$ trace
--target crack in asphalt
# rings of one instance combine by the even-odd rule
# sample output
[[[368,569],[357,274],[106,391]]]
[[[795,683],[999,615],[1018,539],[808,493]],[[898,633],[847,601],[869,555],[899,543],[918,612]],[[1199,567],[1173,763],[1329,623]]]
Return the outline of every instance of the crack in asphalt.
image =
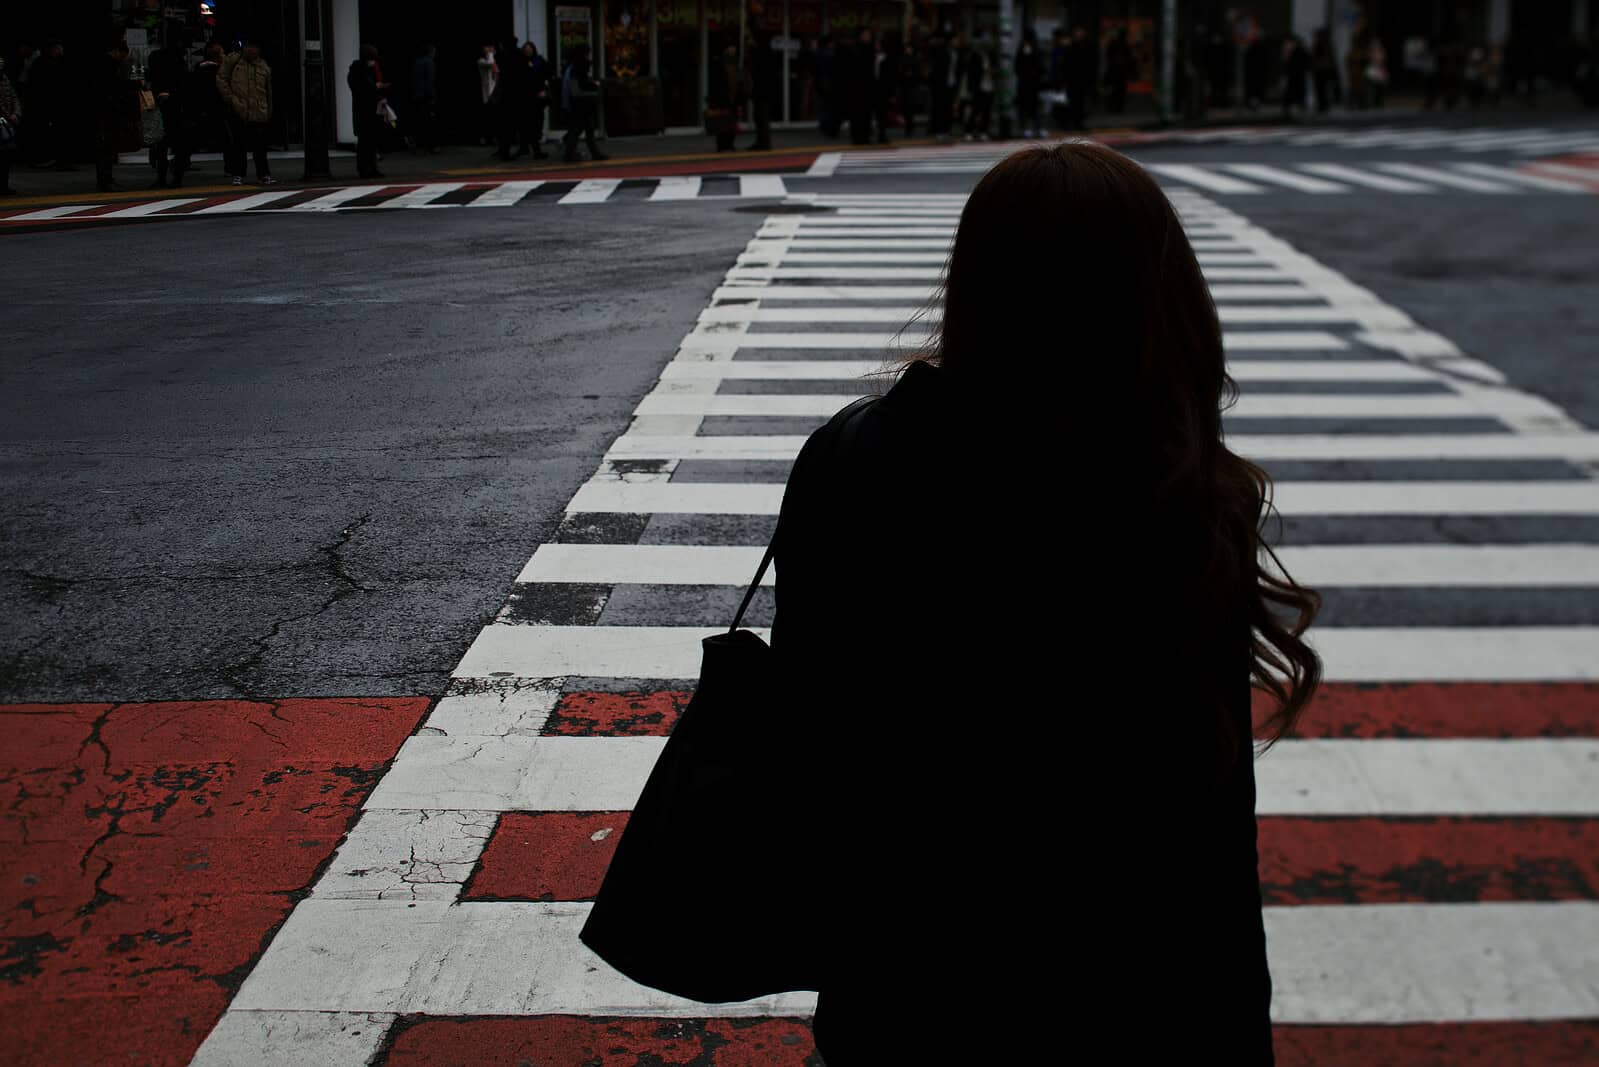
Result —
[[[274,640],[285,625],[318,616],[349,596],[372,590],[347,572],[341,552],[357,531],[370,521],[372,514],[367,512],[343,528],[332,543],[318,547],[316,551],[322,558],[319,562],[293,564],[296,568],[324,571],[340,585],[314,610],[274,621],[266,633],[251,640],[255,647],[251,654],[232,664],[222,666],[217,674],[237,691],[250,697],[257,693],[252,676],[260,670]]]

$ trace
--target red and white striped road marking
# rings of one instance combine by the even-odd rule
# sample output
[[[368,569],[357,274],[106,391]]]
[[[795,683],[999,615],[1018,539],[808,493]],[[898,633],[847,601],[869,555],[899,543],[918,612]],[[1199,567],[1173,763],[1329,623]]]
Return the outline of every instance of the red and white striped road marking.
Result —
[[[1335,1062],[1350,1049],[1388,1048],[1403,1063],[1457,1041],[1462,1059],[1523,1040],[1555,1057],[1592,1042],[1592,1026],[1567,1020],[1599,1017],[1599,974],[1587,948],[1599,935],[1591,852],[1599,806],[1598,628],[1572,627],[1354,627],[1316,632],[1331,680],[1298,739],[1280,744],[1257,765],[1266,915],[1281,1062]],[[706,1041],[734,1014],[803,1053],[813,996],[799,992],[737,1005],[705,1005],[671,998],[621,979],[575,939],[625,816],[697,672],[703,627],[513,625],[497,621],[484,629],[456,669],[454,686],[396,758],[323,878],[278,934],[196,1059],[199,1064],[246,1062],[287,1050],[314,1062],[361,1062],[402,1017],[387,1062],[436,1062],[472,1042],[474,1054],[535,1048],[547,1057],[581,1060],[602,1026],[616,1048]],[[671,482],[670,464],[725,439],[699,433],[709,405],[665,411],[652,399],[586,485],[569,511],[772,514],[773,484]],[[1561,497],[1573,515],[1599,515],[1588,481],[1516,483],[1287,483],[1284,507],[1362,515],[1357,490],[1386,508],[1446,513],[1544,508]],[[1341,361],[1354,345],[1446,382],[1442,367],[1488,383],[1498,375],[1403,317],[1382,328],[1255,332],[1233,348],[1271,360]],[[1384,310],[1372,295],[1200,196],[1174,194],[1186,217],[1247,244],[1264,276],[1215,280],[1298,284],[1331,306]],[[1570,423],[1547,403],[1504,386],[1487,392],[1449,375],[1450,391],[1513,431],[1536,424],[1542,437],[1486,433],[1483,456],[1592,447],[1593,435],[1573,432],[1567,446],[1549,444]],[[749,254],[769,270],[855,271],[859,283],[899,277],[833,250],[799,254],[763,238]],[[713,323],[688,335],[675,363],[725,362],[772,340],[737,323]],[[949,215],[950,200],[827,198],[921,227]],[[648,578],[656,546],[614,544],[597,564],[621,580]],[[562,691],[576,678],[680,680],[640,692]],[[711,397],[722,379],[664,376],[656,395]],[[840,343],[814,329],[783,340],[785,362]],[[738,439],[759,457],[793,455],[793,436]],[[652,448],[664,463],[652,473],[626,470],[611,459]],[[1377,455],[1414,446],[1369,434],[1349,439]],[[1446,579],[1463,565],[1445,553],[1416,560]],[[1355,564],[1324,553],[1316,564],[1335,574]],[[1310,445],[1336,457],[1339,437],[1323,435]],[[760,281],[737,266],[727,282]],[[1536,573],[1531,556],[1503,564]]]
[[[233,988],[336,847],[371,786],[427,709],[427,698],[0,705],[0,792],[6,847],[0,855],[0,953],[7,980],[0,987],[0,1058],[9,1064],[185,1063],[225,1009]]]

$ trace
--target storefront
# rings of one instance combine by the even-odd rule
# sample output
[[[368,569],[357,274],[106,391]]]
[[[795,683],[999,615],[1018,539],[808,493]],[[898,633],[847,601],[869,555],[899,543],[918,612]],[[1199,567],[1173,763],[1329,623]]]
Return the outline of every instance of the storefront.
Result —
[[[647,131],[652,113],[659,129],[699,128],[713,63],[727,49],[768,48],[780,73],[781,99],[774,101],[773,120],[777,123],[806,123],[817,118],[817,60],[827,38],[856,37],[863,28],[878,34],[914,35],[929,28],[944,7],[897,0],[688,0],[595,0],[590,4],[565,4],[549,7],[549,39],[556,42],[558,60],[576,40],[589,40],[600,71],[610,84],[606,96],[608,130],[613,134]],[[630,103],[624,120],[616,105],[618,99]]]

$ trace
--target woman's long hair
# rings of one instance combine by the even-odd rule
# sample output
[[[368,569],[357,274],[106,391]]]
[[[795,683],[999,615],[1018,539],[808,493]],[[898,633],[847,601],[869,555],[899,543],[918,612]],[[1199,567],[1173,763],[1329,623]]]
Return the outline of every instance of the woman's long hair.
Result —
[[[925,346],[899,367],[924,360],[940,367],[972,395],[998,392],[1020,403],[1031,397],[1053,398],[1058,414],[1088,424],[1106,462],[1144,505],[1138,516],[1162,531],[1162,518],[1179,516],[1186,529],[1169,533],[1186,544],[1181,560],[1160,565],[1162,607],[1194,628],[1249,629],[1252,686],[1269,695],[1273,710],[1256,729],[1268,746],[1291,734],[1322,676],[1319,657],[1301,637],[1319,609],[1319,595],[1293,581],[1262,536],[1271,508],[1271,480],[1263,469],[1229,450],[1223,442],[1222,410],[1237,400],[1237,385],[1227,373],[1219,317],[1194,253],[1171,203],[1141,167],[1115,151],[1088,142],[1019,150],[980,180],[963,210],[942,286],[942,316]],[[1215,710],[1226,747],[1236,753],[1237,731],[1219,705]],[[1217,655],[1226,644],[1208,633],[1199,644]],[[1276,572],[1261,565],[1261,554],[1270,558]]]

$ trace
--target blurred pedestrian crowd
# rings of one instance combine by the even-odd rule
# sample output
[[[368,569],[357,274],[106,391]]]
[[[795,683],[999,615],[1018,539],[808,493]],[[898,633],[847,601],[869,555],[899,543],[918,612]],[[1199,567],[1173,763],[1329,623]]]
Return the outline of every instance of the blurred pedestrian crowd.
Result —
[[[1130,40],[1126,28],[1059,27],[1045,43],[1028,27],[1011,47],[982,29],[968,35],[947,23],[929,32],[858,32],[793,40],[765,31],[715,51],[706,73],[703,125],[719,150],[732,150],[739,132],[753,132],[748,149],[769,149],[774,115],[813,118],[823,135],[865,144],[924,133],[940,141],[1039,136],[1050,130],[1084,130],[1090,115],[1123,116],[1133,93],[1151,93],[1149,39]],[[120,30],[92,57],[67,57],[61,40],[19,41],[0,65],[0,189],[10,196],[13,163],[71,171],[91,140],[97,188],[115,192],[114,166],[122,153],[147,152],[153,187],[178,188],[200,152],[221,152],[225,175],[242,185],[253,161],[256,182],[273,184],[267,143],[283,130],[272,68],[256,38],[194,40],[181,24],[172,24],[136,66]],[[1512,97],[1533,105],[1554,86],[1569,86],[1588,107],[1599,107],[1599,45],[1577,43],[1551,57],[1513,37],[1506,42],[1407,39],[1395,56],[1363,20],[1355,25],[1342,52],[1324,28],[1308,42],[1293,34],[1269,35],[1247,23],[1193,27],[1180,35],[1173,93],[1177,115],[1196,120],[1223,108],[1234,115],[1278,109],[1287,120],[1312,112],[1382,108],[1398,84],[1430,108],[1491,107]],[[599,149],[601,83],[586,43],[568,47],[558,68],[531,42],[512,38],[483,45],[478,56],[478,139],[497,159],[546,158],[546,129],[556,115],[566,124],[561,158],[576,163],[580,139],[592,161],[607,158]],[[444,73],[471,79],[470,57],[460,56],[441,73],[433,44],[418,47],[396,89],[375,46],[365,45],[346,73],[361,178],[380,178],[383,153],[402,145],[421,155],[440,151],[439,81]]]

